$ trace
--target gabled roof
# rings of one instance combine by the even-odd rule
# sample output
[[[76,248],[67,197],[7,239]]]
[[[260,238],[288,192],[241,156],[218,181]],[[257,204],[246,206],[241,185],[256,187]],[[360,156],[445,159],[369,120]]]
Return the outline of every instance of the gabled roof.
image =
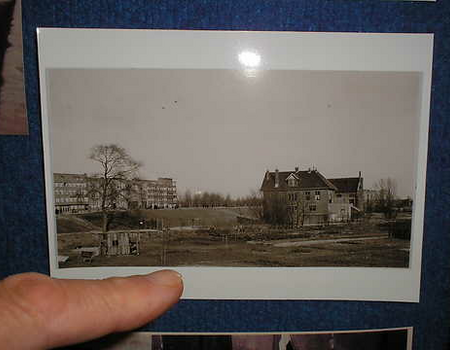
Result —
[[[360,181],[360,178],[356,177],[352,177],[354,178],[341,178],[329,179],[330,182],[334,184],[337,188],[339,193],[340,192],[357,192]]]
[[[326,189],[337,190],[337,188],[321,174],[316,170],[309,171],[278,171],[279,181],[279,186],[275,188],[275,172],[266,172],[261,188],[262,191],[267,190],[294,190],[317,189]],[[298,186],[294,187],[288,187],[287,178],[291,175],[295,176],[298,180]]]
[[[286,180],[288,180],[292,178],[297,179],[295,180],[299,180],[299,178],[295,173],[291,173],[291,174],[287,176]]]

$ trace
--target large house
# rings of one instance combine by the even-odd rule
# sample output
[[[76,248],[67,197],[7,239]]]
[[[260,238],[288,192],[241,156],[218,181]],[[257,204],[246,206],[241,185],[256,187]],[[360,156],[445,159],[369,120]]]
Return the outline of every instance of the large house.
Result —
[[[327,224],[325,223],[349,221],[360,213],[363,209],[363,179],[360,172],[358,177],[326,179],[317,169],[300,170],[296,168],[292,171],[266,171],[261,187],[264,199],[264,213],[266,217],[277,217],[288,223],[297,226]],[[274,213],[275,210],[282,214]]]
[[[149,180],[137,179],[119,182],[117,184],[117,195],[114,202],[114,208],[119,209],[149,209],[172,208],[178,207],[178,200],[176,186],[176,181],[170,178],[159,178],[156,180]],[[93,191],[92,189],[99,186],[102,180],[98,178],[90,177],[85,174],[70,174],[54,173],[53,177],[54,183],[55,213],[73,213],[85,211],[97,211],[101,210],[101,197],[98,191]]]

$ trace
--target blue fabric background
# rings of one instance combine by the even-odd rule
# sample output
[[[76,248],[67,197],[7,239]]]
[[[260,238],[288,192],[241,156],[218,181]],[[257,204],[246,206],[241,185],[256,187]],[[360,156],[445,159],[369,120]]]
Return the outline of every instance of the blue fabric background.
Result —
[[[443,349],[449,340],[450,318],[450,106],[450,2],[439,0],[435,3],[397,1],[345,0],[76,0],[23,0],[25,71],[28,115],[30,130],[30,136],[0,136],[0,277],[26,271],[48,272],[48,260],[40,114],[36,37],[36,27],[76,27],[235,30],[381,32],[418,32],[435,33],[435,48],[430,131],[421,297],[420,304],[371,302],[295,301],[182,301],[168,313],[143,329],[155,331],[199,331],[203,332],[252,331],[288,331],[335,330],[415,326],[414,349]]]

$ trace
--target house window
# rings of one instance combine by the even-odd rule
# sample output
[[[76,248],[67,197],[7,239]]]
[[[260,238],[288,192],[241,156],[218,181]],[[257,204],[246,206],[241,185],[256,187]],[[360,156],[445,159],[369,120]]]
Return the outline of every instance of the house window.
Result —
[[[291,201],[297,201],[298,199],[298,194],[296,193],[289,193],[288,196],[288,200]]]
[[[310,205],[309,206],[309,211],[316,211],[317,209],[316,205],[314,204]]]
[[[308,191],[306,191],[305,194],[305,198],[307,201],[311,200],[311,193]]]
[[[336,196],[339,198],[343,197],[342,196],[342,194],[337,194]]]
[[[297,185],[296,180],[297,179],[291,178],[288,180],[288,186],[291,187],[295,187]]]
[[[320,199],[320,191],[315,191],[315,200],[319,201]]]

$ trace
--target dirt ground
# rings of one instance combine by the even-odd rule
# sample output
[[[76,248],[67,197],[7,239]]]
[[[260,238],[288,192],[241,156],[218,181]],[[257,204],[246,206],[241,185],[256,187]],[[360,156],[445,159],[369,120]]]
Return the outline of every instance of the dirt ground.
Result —
[[[390,238],[384,226],[378,223],[364,222],[340,226],[331,226],[324,228],[303,228],[295,230],[272,230],[259,226],[245,227],[239,231],[231,229],[188,229],[173,229],[163,233],[141,233],[140,252],[139,256],[95,256],[91,263],[82,262],[76,247],[99,246],[99,235],[90,232],[62,233],[58,234],[59,254],[70,257],[66,262],[60,263],[60,267],[101,266],[213,266],[258,267],[408,267],[410,241]]]

